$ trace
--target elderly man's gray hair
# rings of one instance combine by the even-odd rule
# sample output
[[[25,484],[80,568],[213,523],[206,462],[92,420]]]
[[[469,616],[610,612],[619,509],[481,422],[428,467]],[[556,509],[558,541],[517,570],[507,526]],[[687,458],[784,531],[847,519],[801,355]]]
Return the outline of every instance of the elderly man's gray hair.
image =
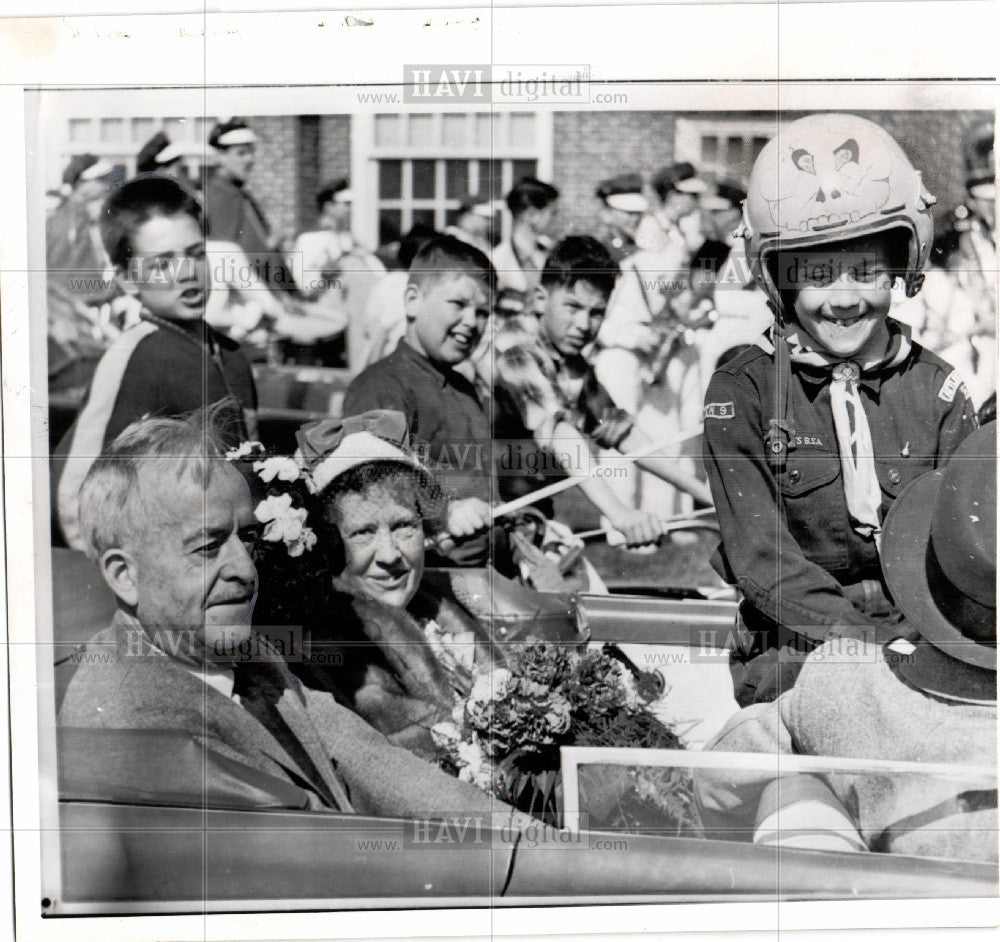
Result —
[[[107,550],[121,547],[129,535],[137,532],[146,516],[139,491],[140,473],[145,466],[153,466],[159,479],[180,481],[186,477],[200,486],[207,486],[215,470],[240,476],[235,467],[225,460],[223,448],[213,428],[211,416],[197,415],[189,419],[147,418],[129,425],[92,464],[81,486],[79,496],[79,522],[86,555],[96,562]]]

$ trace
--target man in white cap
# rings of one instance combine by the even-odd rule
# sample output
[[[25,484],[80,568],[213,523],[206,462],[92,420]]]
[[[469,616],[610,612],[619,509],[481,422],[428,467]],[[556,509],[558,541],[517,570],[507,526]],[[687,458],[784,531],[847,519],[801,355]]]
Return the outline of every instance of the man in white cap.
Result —
[[[356,243],[351,232],[352,193],[348,178],[338,178],[325,186],[316,194],[317,227],[296,237],[288,261],[300,294],[308,304],[302,306],[307,313],[341,324],[338,334],[347,328],[347,355],[349,364],[357,361],[365,344],[364,320],[367,301],[372,289],[385,275],[385,268],[375,256]],[[337,365],[330,359],[335,350],[343,350],[339,335],[332,343],[315,345],[309,359],[329,365]]]
[[[644,182],[639,173],[627,173],[603,181],[596,187],[595,194],[600,202],[600,227],[594,235],[608,246],[619,263],[636,250],[635,231],[642,218],[649,210],[649,201],[644,192]]]
[[[648,294],[644,257],[636,255],[635,229],[650,205],[643,191],[643,181],[639,173],[628,173],[603,181],[594,192],[601,204],[599,235],[621,267],[622,273],[608,302],[606,317],[597,338],[598,349],[593,361],[596,375],[619,407],[633,414],[637,413],[641,402],[643,365],[657,345],[658,337],[652,323],[655,301]]]
[[[203,186],[203,200],[210,239],[206,244],[210,256],[213,282],[205,318],[214,326],[239,339],[264,323],[269,323],[275,334],[302,343],[310,343],[341,331],[344,323],[325,317],[301,317],[306,311],[289,302],[287,291],[295,287],[293,273],[279,249],[280,235],[273,234],[263,211],[245,186],[255,163],[258,136],[244,121],[237,118],[215,125],[207,141],[217,154],[219,163],[207,172]]]
[[[209,171],[204,182],[204,203],[212,237],[216,241],[235,242],[252,259],[273,249],[270,226],[262,210],[246,188],[247,181],[254,166],[258,137],[246,123],[237,118],[215,126],[209,136],[208,143],[218,156],[218,166]]]
[[[651,183],[653,190],[660,201],[660,207],[643,219],[636,236],[639,247],[662,252],[668,245],[680,243],[692,251],[702,240],[695,213],[698,207],[698,198],[708,191],[707,183],[699,176],[691,163],[685,161],[675,163],[662,169],[653,176]]]
[[[355,249],[355,244],[350,231],[351,223],[352,192],[347,178],[340,178],[324,186],[316,195],[317,222],[315,228],[297,235],[292,248],[292,268],[298,288],[308,298],[313,299],[323,292],[322,276],[332,271],[339,259],[344,255]]]
[[[851,816],[868,849],[915,855],[997,861],[996,543],[997,474],[996,427],[993,423],[967,437],[946,466],[913,481],[896,500],[885,521],[881,549],[882,568],[894,601],[905,617],[896,639],[884,644],[832,638],[809,654],[793,688],[772,702],[754,704],[737,713],[707,748],[720,751],[796,753],[806,755],[951,764],[982,768],[992,784],[903,771],[824,776],[824,780]],[[726,783],[713,774],[699,796],[707,814],[728,814],[728,826],[745,826],[754,814],[762,782],[751,777]]]
[[[145,143],[136,156],[136,173],[149,173],[154,172],[176,177],[186,184],[191,185],[183,165],[184,150],[171,140],[167,134],[161,130],[156,133]]]

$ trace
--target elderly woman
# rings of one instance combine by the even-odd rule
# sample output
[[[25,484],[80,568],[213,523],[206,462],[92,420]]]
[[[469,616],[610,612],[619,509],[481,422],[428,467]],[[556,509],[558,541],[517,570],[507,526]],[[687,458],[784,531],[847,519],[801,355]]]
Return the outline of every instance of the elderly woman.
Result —
[[[316,503],[312,513],[330,576],[321,605],[310,605],[305,618],[306,657],[294,667],[307,685],[330,691],[395,742],[423,755],[434,754],[429,727],[450,715],[456,695],[468,695],[474,666],[502,656],[491,642],[487,628],[451,595],[422,588],[425,540],[442,530],[447,502],[436,482],[408,448],[405,418],[398,412],[380,410],[341,420],[323,420],[299,430],[300,456],[308,468]]]

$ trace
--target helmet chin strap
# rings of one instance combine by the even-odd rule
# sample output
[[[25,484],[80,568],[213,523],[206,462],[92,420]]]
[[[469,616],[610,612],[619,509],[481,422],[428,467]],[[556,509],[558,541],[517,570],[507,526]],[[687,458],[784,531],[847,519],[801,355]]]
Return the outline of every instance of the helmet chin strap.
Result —
[[[912,298],[916,296],[922,288],[925,278],[924,272],[914,272],[905,279],[905,293],[907,298]]]
[[[775,364],[774,403],[774,415],[769,421],[769,429],[764,439],[768,464],[774,472],[782,471],[786,464],[789,452],[794,446],[795,435],[794,428],[794,417],[789,393],[791,377],[790,355],[785,336],[785,325],[779,305],[771,304],[775,316],[775,326],[773,331]]]

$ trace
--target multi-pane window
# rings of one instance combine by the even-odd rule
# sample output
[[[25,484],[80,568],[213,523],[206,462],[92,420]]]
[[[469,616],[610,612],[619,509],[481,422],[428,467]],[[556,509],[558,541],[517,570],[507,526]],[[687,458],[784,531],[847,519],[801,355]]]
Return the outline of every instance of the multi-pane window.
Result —
[[[541,140],[536,113],[469,112],[429,114],[379,114],[374,116],[372,158],[377,182],[374,209],[377,220],[377,236],[380,243],[390,242],[419,222],[440,230],[452,223],[460,204],[470,196],[501,198],[521,176],[538,176]]]
[[[766,143],[777,133],[778,125],[774,119],[678,118],[676,128],[675,155],[678,160],[690,161],[702,172],[720,176],[731,175],[746,178],[752,169],[754,162]]]

